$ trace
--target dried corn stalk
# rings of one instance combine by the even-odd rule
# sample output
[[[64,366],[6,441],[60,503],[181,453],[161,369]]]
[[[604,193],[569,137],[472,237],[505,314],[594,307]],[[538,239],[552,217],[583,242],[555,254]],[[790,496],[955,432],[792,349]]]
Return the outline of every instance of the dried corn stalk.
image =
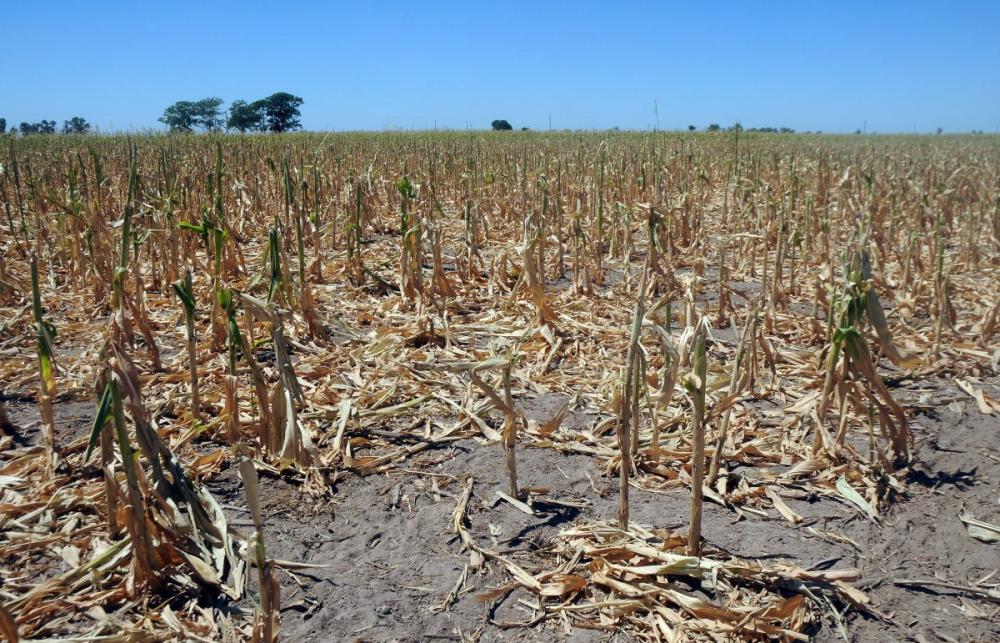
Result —
[[[50,477],[54,474],[60,460],[56,441],[52,404],[52,399],[56,392],[55,371],[53,348],[53,342],[56,332],[55,328],[43,318],[38,275],[37,258],[33,252],[31,258],[32,305],[36,338],[39,377],[38,402],[47,454],[46,459],[46,468]]]
[[[694,349],[692,357],[692,371],[685,377],[684,386],[692,402],[692,415],[691,419],[692,435],[691,480],[691,501],[690,524],[688,536],[688,553],[693,556],[699,556],[701,549],[701,528],[703,505],[705,411],[707,380],[707,359],[705,343],[706,328],[702,322],[695,331],[694,340]]]
[[[621,530],[627,530],[629,525],[629,479],[634,468],[633,455],[633,448],[637,441],[638,424],[639,415],[637,402],[640,388],[645,386],[645,370],[640,367],[642,350],[640,343],[642,322],[645,315],[646,272],[644,270],[634,310],[626,361],[626,365],[621,387],[619,419],[616,433],[620,457],[619,480],[619,501],[618,520]]]
[[[298,381],[291,364],[280,311],[274,305],[263,302],[248,294],[239,292],[239,298],[250,313],[257,320],[268,324],[273,344],[279,379],[272,390],[270,401],[272,416],[270,440],[266,447],[272,453],[278,456],[280,467],[293,465],[304,470],[309,467],[315,449],[308,431],[299,423],[297,405],[304,401]]]
[[[184,309],[185,324],[189,371],[190,393],[190,404],[192,416],[195,422],[202,422],[198,373],[197,340],[194,323],[196,308],[196,303],[190,271],[186,269],[184,279],[174,282],[172,286]]]

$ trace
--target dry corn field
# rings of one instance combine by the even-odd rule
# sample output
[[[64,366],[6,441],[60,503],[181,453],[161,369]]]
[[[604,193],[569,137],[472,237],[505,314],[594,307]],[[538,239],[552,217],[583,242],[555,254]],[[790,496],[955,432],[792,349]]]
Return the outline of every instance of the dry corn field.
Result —
[[[12,640],[452,640],[456,641],[995,640],[1000,634],[1000,377],[1000,141],[994,136],[880,137],[749,134],[449,133],[41,137],[10,139],[0,154],[0,561],[0,633]]]

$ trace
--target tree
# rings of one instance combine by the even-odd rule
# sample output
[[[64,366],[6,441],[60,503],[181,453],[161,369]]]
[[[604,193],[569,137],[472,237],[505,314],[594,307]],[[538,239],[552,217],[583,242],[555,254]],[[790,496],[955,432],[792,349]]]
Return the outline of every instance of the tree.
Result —
[[[5,134],[6,130],[7,123],[5,118],[0,118],[0,134]]]
[[[688,131],[694,131],[696,130],[696,126],[694,125],[689,125],[688,127]]]
[[[194,101],[179,101],[168,107],[164,112],[159,121],[167,125],[171,132],[190,132],[196,127],[202,127],[209,131],[218,129],[224,124],[220,107],[224,101],[220,98],[213,97]]]
[[[224,123],[223,115],[220,108],[223,102],[222,98],[214,97],[200,99],[195,104],[195,115],[196,123],[200,125],[207,131],[213,131],[221,128]]]
[[[20,123],[19,128],[22,135],[37,134],[53,134],[56,130],[56,121],[43,120],[37,123],[30,123],[24,122]]]
[[[715,123],[711,123],[706,129],[706,131],[711,132],[716,132],[720,130],[721,129],[720,125],[719,125]]]
[[[261,101],[256,101],[252,105],[243,100],[234,100],[229,109],[229,116],[227,122],[227,128],[239,130],[242,134],[248,131],[256,131],[262,129],[264,124],[265,115],[262,109]]]
[[[266,121],[266,128],[273,132],[282,132],[294,130],[301,128],[299,107],[304,103],[303,99],[286,92],[279,92],[255,102],[249,107],[261,110]]]
[[[75,116],[69,120],[64,121],[62,132],[64,134],[85,134],[90,131],[91,125],[82,117]]]
[[[509,131],[513,129],[510,123],[506,120],[499,119],[491,122],[491,126],[493,130],[498,131]]]
[[[197,123],[196,114],[196,104],[190,101],[178,101],[165,109],[163,114],[158,120],[166,125],[173,132],[188,132],[192,131]]]
[[[785,134],[794,133],[796,130],[786,127],[777,128],[768,126],[770,127],[763,127],[749,128],[745,131],[751,132],[768,133],[780,133]],[[738,124],[731,129],[741,128],[742,127]]]

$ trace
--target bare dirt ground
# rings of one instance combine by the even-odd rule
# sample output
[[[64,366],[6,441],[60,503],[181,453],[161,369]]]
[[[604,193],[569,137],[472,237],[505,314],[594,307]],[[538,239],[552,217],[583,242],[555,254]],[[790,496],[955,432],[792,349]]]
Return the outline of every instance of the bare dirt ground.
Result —
[[[500,448],[466,440],[413,457],[397,474],[345,478],[337,484],[332,500],[314,500],[302,494],[297,483],[275,476],[262,478],[269,556],[317,566],[282,572],[282,634],[285,640],[317,641],[554,640],[591,641],[632,640],[627,633],[566,628],[556,619],[532,624],[531,596],[519,589],[491,602],[476,597],[507,582],[505,571],[488,563],[480,572],[469,571],[454,603],[444,609],[445,598],[457,585],[469,558],[451,529],[452,513],[466,475],[475,480],[468,510],[469,530],[475,539],[517,560],[528,572],[560,531],[575,522],[615,519],[618,480],[603,475],[593,458],[541,449],[519,449],[521,484],[548,490],[536,496],[533,517],[500,500],[495,492],[507,488]],[[919,450],[907,479],[909,492],[874,524],[849,505],[824,498],[786,499],[787,504],[806,519],[794,526],[772,511],[767,519],[741,518],[726,508],[706,503],[704,532],[708,546],[750,559],[762,556],[770,562],[788,562],[807,569],[858,567],[862,573],[861,587],[884,620],[848,611],[841,630],[831,616],[809,634],[818,640],[889,641],[1000,641],[1000,604],[946,587],[921,587],[902,583],[912,580],[967,586],[1000,568],[999,546],[971,539],[958,516],[963,510],[992,523],[1000,516],[1000,420],[978,413],[973,401],[943,379],[896,390],[901,398],[925,409],[913,421]],[[689,500],[685,491],[656,494],[633,489],[632,521],[661,529],[685,525]],[[207,482],[236,525],[251,528],[237,471],[227,468]],[[522,409],[543,419],[561,400],[523,400]],[[832,542],[811,534],[810,527],[843,535],[852,542]],[[14,406],[13,420],[30,423],[26,406]],[[565,423],[592,423],[594,418],[572,413]],[[985,386],[995,395],[996,379]]]
[[[633,641],[627,631],[574,629],[557,618],[536,621],[535,597],[521,588],[488,600],[481,596],[505,585],[510,579],[503,567],[487,562],[481,570],[466,569],[470,558],[452,528],[452,515],[466,478],[474,482],[467,527],[475,541],[507,556],[532,573],[541,570],[558,534],[572,525],[614,520],[618,501],[617,474],[607,475],[596,458],[544,448],[517,447],[521,484],[533,490],[534,515],[528,515],[496,496],[508,483],[499,445],[466,439],[425,449],[388,474],[361,476],[348,472],[336,482],[330,498],[314,499],[303,493],[300,479],[264,475],[261,480],[269,557],[310,566],[279,571],[282,588],[282,637],[286,640],[321,641],[552,641]],[[854,507],[824,494],[783,500],[805,520],[792,525],[771,508],[766,519],[706,503],[703,534],[709,549],[770,564],[788,563],[804,569],[858,568],[862,578],[857,584],[883,619],[849,610],[838,619],[831,614],[807,632],[816,641],[1000,641],[1000,601],[960,591],[1000,570],[1000,548],[970,537],[958,514],[966,512],[991,523],[1000,523],[1000,419],[979,412],[973,399],[945,378],[903,382],[892,391],[911,412],[917,454],[905,477],[908,492],[873,523]],[[683,488],[659,494],[632,488],[632,521],[649,529],[684,529],[690,498]],[[204,479],[238,530],[253,531],[237,470],[225,468]],[[85,437],[93,417],[93,402],[68,397],[55,404],[57,439],[64,447]],[[30,395],[7,398],[11,420],[22,428],[15,441],[22,445],[41,444],[37,411]],[[569,400],[564,394],[520,398],[517,405],[530,418],[543,423]],[[559,430],[591,429],[603,417],[571,409]],[[976,384],[997,398],[1000,382],[995,376]],[[252,610],[258,598],[253,592],[232,609]],[[843,542],[818,537],[811,529],[842,535]],[[757,467],[734,472],[753,478]],[[684,589],[708,599],[696,586]]]

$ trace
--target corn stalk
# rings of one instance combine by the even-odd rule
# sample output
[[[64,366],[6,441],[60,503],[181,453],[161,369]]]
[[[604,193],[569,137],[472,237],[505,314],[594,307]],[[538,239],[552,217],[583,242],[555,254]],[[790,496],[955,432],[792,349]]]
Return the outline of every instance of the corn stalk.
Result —
[[[702,323],[695,332],[692,360],[692,370],[686,377],[684,383],[685,388],[692,401],[692,416],[691,420],[692,436],[691,477],[691,500],[690,523],[688,535],[688,551],[691,556],[700,556],[701,544],[701,529],[703,505],[704,457],[704,432],[705,404],[707,381],[707,360],[705,344],[706,331]]]
[[[638,407],[637,400],[639,388],[644,385],[645,380],[644,373],[640,367],[640,357],[641,349],[640,342],[642,321],[645,315],[645,295],[647,274],[644,270],[634,310],[624,376],[621,386],[619,420],[616,434],[620,455],[619,482],[619,501],[618,520],[620,529],[627,530],[629,523],[629,479],[634,468],[633,457],[633,447],[637,441],[638,423]]]
[[[202,422],[199,386],[197,351],[197,339],[195,329],[196,300],[194,294],[190,270],[186,270],[184,278],[173,283],[172,286],[176,295],[181,302],[184,310],[189,370],[190,394],[190,404],[192,417],[195,422]]]
[[[43,434],[47,449],[46,468],[49,476],[53,476],[59,461],[58,446],[56,442],[52,399],[56,393],[55,368],[53,349],[53,340],[56,334],[54,326],[44,320],[41,299],[36,255],[33,251],[30,258],[32,293],[32,305],[38,362],[39,389],[38,396],[39,409],[42,422]]]
[[[314,449],[310,436],[298,419],[297,405],[304,402],[301,389],[291,364],[280,311],[272,304],[261,301],[245,293],[237,292],[240,300],[255,319],[268,324],[273,344],[278,369],[280,377],[272,391],[270,406],[272,411],[270,441],[264,446],[279,457],[279,462],[282,467],[293,465],[303,470],[310,466]]]

